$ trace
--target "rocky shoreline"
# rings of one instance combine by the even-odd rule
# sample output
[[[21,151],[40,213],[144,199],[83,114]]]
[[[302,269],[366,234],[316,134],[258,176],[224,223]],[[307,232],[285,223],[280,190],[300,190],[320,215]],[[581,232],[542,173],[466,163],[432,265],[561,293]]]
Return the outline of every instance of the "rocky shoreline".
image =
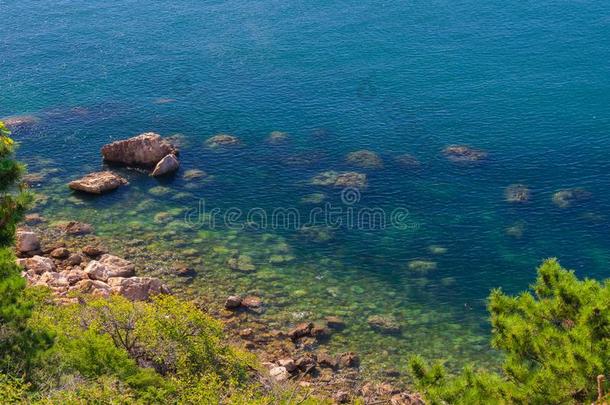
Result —
[[[390,370],[385,374],[394,381],[371,381],[363,378],[360,372],[360,360],[358,354],[351,351],[333,354],[324,349],[325,342],[333,332],[341,329],[345,326],[341,318],[330,316],[325,318],[323,322],[302,322],[286,330],[274,329],[259,316],[267,304],[255,295],[228,296],[224,302],[211,302],[205,296],[198,299],[198,305],[222,321],[232,342],[255,354],[265,368],[268,380],[275,384],[293,385],[294,389],[309,390],[315,395],[333,399],[337,403],[349,403],[360,397],[367,404],[389,403],[395,405],[424,403],[419,395],[411,392],[406,385],[395,381],[396,374]],[[154,294],[172,294],[171,289],[160,278],[148,276],[147,269],[155,265],[142,259],[147,253],[133,251],[138,248],[129,248],[137,260],[126,259],[111,252],[105,247],[116,242],[96,236],[92,225],[73,221],[48,224],[44,218],[36,214],[26,217],[26,224],[18,230],[17,260],[29,285],[49,287],[59,305],[78,303],[82,294],[106,297],[112,294],[120,294],[131,300],[145,300]],[[185,277],[189,275],[188,268],[176,268],[176,276]]]

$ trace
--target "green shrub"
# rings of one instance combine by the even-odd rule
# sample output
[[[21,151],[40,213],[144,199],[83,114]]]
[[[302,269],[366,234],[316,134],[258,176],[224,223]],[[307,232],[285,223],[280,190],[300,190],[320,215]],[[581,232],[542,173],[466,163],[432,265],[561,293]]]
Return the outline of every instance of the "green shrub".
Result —
[[[51,391],[63,385],[66,378],[82,378],[93,381],[101,377],[112,377],[128,386],[137,399],[149,402],[161,402],[164,397],[189,396],[197,386],[210,393],[217,383],[224,387],[223,392],[237,392],[249,385],[249,371],[254,367],[254,357],[226,343],[220,323],[190,303],[171,296],[159,295],[150,302],[132,302],[118,295],[107,299],[82,298],[81,303],[59,307],[53,304],[42,307],[35,313],[30,322],[33,328],[50,333],[54,338],[54,345],[39,358],[35,382],[38,387]]]
[[[580,280],[570,271],[563,269],[555,259],[549,259],[539,267],[537,279],[530,292],[525,292],[516,297],[508,296],[500,290],[491,291],[488,308],[491,314],[492,332],[492,346],[505,354],[501,374],[467,368],[457,377],[448,377],[439,363],[429,367],[418,357],[411,359],[411,369],[420,389],[424,391],[430,403],[472,404],[483,403],[550,404],[584,402],[591,401],[597,398],[597,376],[607,374],[610,368],[610,281]]]

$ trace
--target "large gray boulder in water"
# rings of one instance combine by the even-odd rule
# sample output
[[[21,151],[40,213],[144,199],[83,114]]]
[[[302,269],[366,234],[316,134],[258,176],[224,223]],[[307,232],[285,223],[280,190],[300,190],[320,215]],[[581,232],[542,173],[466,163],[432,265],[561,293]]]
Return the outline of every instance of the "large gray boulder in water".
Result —
[[[169,154],[178,155],[178,150],[176,147],[156,133],[144,133],[135,137],[124,140],[117,141],[104,146],[101,151],[104,159],[109,162],[120,163],[129,166],[137,166],[150,168],[153,167]]]
[[[179,167],[179,162],[175,155],[172,154],[165,156],[162,160],[158,162],[155,168],[151,174],[152,176],[156,177],[171,173],[176,171]]]

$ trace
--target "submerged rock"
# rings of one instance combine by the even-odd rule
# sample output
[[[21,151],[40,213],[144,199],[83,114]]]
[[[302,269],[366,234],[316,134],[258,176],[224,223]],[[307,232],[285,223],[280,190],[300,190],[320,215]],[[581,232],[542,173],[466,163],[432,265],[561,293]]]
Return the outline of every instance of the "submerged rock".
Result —
[[[178,155],[178,149],[158,134],[154,133],[145,133],[135,137],[114,142],[103,147],[101,152],[105,160],[111,162],[119,163],[130,166],[153,167],[166,156],[171,154]]]
[[[245,255],[241,255],[235,258],[230,258],[227,263],[232,270],[236,270],[246,272],[251,272],[256,270],[255,266],[252,262],[252,257]]]
[[[504,193],[506,201],[512,203],[522,203],[530,201],[531,196],[531,190],[527,186],[520,184],[514,184],[509,186],[505,189],[505,193]]]
[[[231,135],[225,134],[218,134],[206,140],[206,144],[208,147],[215,148],[234,146],[237,146],[241,144],[241,141],[236,137]]]
[[[584,189],[580,188],[574,188],[570,189],[566,189],[558,191],[553,194],[552,200],[554,204],[561,208],[567,208],[573,205],[587,200],[591,198],[592,193]]]
[[[67,234],[75,236],[80,236],[89,234],[94,232],[93,226],[89,224],[76,221],[70,221],[66,223],[61,223],[57,225],[57,228],[61,230]]]
[[[326,171],[317,175],[311,180],[311,184],[321,186],[347,187],[360,188],[366,187],[367,183],[367,178],[366,174],[355,172],[346,172]]]
[[[406,168],[410,168],[414,169],[422,167],[421,166],[421,164],[418,159],[413,156],[409,154],[402,154],[404,155],[397,156],[395,159],[396,163]]]
[[[36,125],[41,121],[38,117],[31,115],[18,115],[16,116],[12,116],[1,118],[0,117],[0,121],[4,122],[6,126],[12,131],[17,131],[23,129],[27,129]]]
[[[456,163],[473,163],[478,162],[484,160],[488,157],[488,152],[481,150],[472,148],[466,145],[450,145],[443,150],[443,153],[446,157],[449,160]]]
[[[154,177],[156,177],[164,175],[175,172],[179,168],[180,164],[178,160],[174,154],[169,154],[159,161],[156,165],[151,175]]]
[[[310,322],[305,322],[307,323],[301,323],[297,325],[292,329],[288,332],[288,336],[293,340],[299,339],[299,338],[312,335],[311,334],[312,330],[314,326],[314,324]]]
[[[91,173],[77,180],[75,180],[69,183],[69,187],[74,190],[80,191],[93,194],[102,194],[116,189],[123,185],[129,184],[127,180],[120,176],[110,171],[105,171],[103,172],[99,172]]]
[[[207,177],[208,175],[206,172],[198,169],[191,169],[185,171],[182,177],[186,180],[195,180]]]
[[[421,260],[413,260],[408,263],[408,266],[409,270],[420,272],[426,272],[436,270],[437,266],[437,263],[433,261]]]
[[[338,363],[340,367],[345,368],[351,367],[355,368],[359,367],[360,363],[360,359],[358,355],[354,352],[347,352],[340,354],[338,357]]]
[[[172,192],[170,188],[162,186],[156,186],[148,190],[148,193],[152,195],[160,197],[168,194]]]
[[[367,322],[371,328],[380,332],[388,334],[395,334],[400,332],[400,325],[396,319],[392,316],[373,315],[368,318]]]
[[[320,204],[325,201],[327,197],[326,194],[322,193],[312,193],[301,198],[300,202],[303,204]]]
[[[438,245],[432,245],[428,246],[428,251],[429,249],[430,253],[437,255],[442,255],[446,253],[447,253],[448,249],[445,247]]]
[[[263,302],[262,301],[259,297],[250,295],[248,296],[247,296],[242,299],[241,306],[242,306],[249,309],[258,309],[262,307],[263,306]]]
[[[373,151],[367,150],[360,150],[358,151],[352,152],[347,155],[346,160],[347,163],[356,166],[364,168],[373,169],[383,168],[383,162],[379,155]]]
[[[301,153],[291,156],[282,159],[282,162],[287,165],[296,166],[308,166],[316,164],[320,162],[325,156],[325,154],[321,152],[315,151],[313,152],[307,152]]]
[[[326,322],[328,327],[335,330],[340,330],[345,329],[346,325],[345,321],[341,318],[337,316],[328,316],[324,318]]]
[[[525,231],[526,227],[526,223],[523,221],[519,221],[514,224],[510,226],[505,229],[505,233],[509,236],[519,239],[522,237]]]
[[[242,304],[242,298],[239,296],[230,296],[226,299],[225,304],[225,308],[228,309],[235,309],[239,308]]]
[[[277,145],[285,143],[288,139],[288,134],[285,132],[278,131],[274,131],[269,134],[269,135],[266,140],[266,142],[272,145]]]
[[[309,225],[303,225],[298,231],[300,235],[312,241],[317,242],[328,242],[334,238],[334,232],[332,228],[323,226]]]

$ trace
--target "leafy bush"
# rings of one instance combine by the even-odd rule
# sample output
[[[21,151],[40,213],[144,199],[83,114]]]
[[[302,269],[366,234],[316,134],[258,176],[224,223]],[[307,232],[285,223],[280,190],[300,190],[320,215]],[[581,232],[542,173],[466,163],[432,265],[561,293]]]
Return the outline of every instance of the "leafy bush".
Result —
[[[489,308],[493,330],[492,346],[505,354],[501,374],[475,370],[468,366],[458,377],[449,377],[439,363],[429,367],[419,356],[410,360],[411,369],[420,389],[425,392],[430,403],[472,404],[484,403],[555,404],[591,401],[597,398],[597,376],[607,374],[610,368],[610,280],[603,283],[587,279],[581,281],[570,271],[564,270],[555,259],[549,259],[539,267],[537,279],[530,292],[525,292],[516,297],[508,296],[500,290],[493,290],[489,299]]]
[[[51,333],[54,338],[54,345],[40,357],[34,381],[39,388],[46,387],[49,392],[65,384],[65,378],[95,380],[102,377],[114,378],[128,386],[134,396],[147,402],[161,401],[164,397],[188,396],[198,389],[212,391],[218,384],[224,388],[220,392],[238,392],[249,383],[249,371],[254,367],[254,357],[226,343],[219,322],[200,310],[193,304],[174,297],[159,295],[150,302],[132,302],[120,296],[113,296],[108,299],[81,299],[81,303],[60,307],[50,304],[37,311],[31,319],[31,327]]]

